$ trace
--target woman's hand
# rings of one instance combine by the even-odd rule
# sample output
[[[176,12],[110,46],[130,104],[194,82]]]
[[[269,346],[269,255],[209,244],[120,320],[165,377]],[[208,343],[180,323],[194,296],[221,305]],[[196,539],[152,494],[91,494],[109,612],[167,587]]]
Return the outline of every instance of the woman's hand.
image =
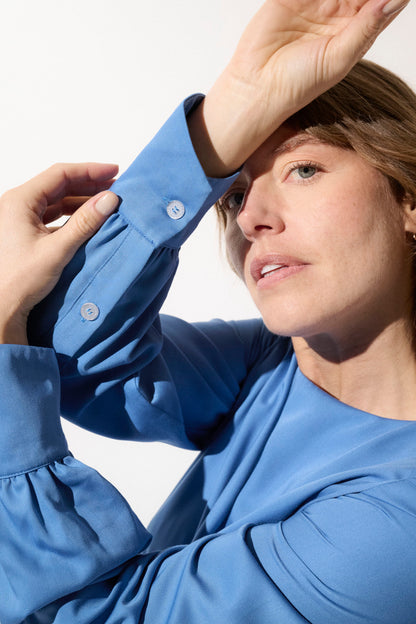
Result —
[[[342,79],[369,48],[379,34],[406,4],[405,0],[286,0],[266,0],[246,29],[230,62],[190,121],[190,131],[198,155],[207,175],[224,176],[234,171],[291,115]]]
[[[110,187],[118,170],[116,165],[87,163],[89,164],[65,164],[55,165],[26,183],[5,193],[0,199],[0,343],[27,344],[26,326],[29,313],[55,286],[64,268],[79,247],[94,234],[118,205],[118,196],[106,190]],[[63,215],[73,215],[62,227],[49,229],[46,225]]]

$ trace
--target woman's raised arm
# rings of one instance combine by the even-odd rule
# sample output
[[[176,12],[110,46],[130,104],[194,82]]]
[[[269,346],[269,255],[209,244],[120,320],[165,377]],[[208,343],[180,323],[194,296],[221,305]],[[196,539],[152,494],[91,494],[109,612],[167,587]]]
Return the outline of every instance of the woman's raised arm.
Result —
[[[225,176],[238,169],[253,152],[290,116],[342,79],[370,47],[378,35],[407,4],[407,0],[333,0],[314,2],[307,0],[266,0],[246,29],[230,62],[190,121],[191,134],[197,154],[207,174],[211,176]]]

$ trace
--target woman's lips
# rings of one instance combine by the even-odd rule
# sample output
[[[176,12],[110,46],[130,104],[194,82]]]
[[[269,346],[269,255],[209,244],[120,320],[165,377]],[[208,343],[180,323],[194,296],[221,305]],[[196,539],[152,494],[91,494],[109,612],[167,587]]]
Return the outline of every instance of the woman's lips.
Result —
[[[293,275],[304,269],[309,264],[300,259],[290,256],[285,256],[278,254],[268,254],[264,256],[255,258],[250,265],[250,273],[258,288],[266,288],[270,285]]]

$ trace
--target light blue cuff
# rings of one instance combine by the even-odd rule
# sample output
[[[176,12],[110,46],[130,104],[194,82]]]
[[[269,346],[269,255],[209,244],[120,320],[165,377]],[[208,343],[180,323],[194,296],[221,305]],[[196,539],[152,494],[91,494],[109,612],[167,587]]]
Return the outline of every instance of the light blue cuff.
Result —
[[[53,346],[60,358],[60,365],[64,365],[74,357],[79,358],[81,352],[101,343],[106,349],[105,341],[120,329],[121,322],[128,327],[143,313],[142,306],[151,304],[148,295],[156,289],[161,293],[151,313],[155,317],[177,266],[178,249],[195,228],[205,213],[226,190],[238,174],[222,179],[207,178],[194,151],[188,129],[186,115],[202,99],[201,95],[191,97],[178,107],[155,137],[111,188],[121,199],[119,210],[108,219],[101,228],[75,255],[64,271],[57,285],[50,295],[38,305],[30,315],[28,331],[30,344],[41,346]],[[158,266],[156,277],[152,271],[152,263]],[[140,292],[136,285],[140,275]],[[91,344],[89,339],[94,332],[95,336]]]
[[[35,468],[68,455],[68,447],[61,426],[59,414],[60,386],[59,373],[55,354],[51,349],[37,348],[18,345],[0,345],[0,416],[1,420],[0,449],[0,477],[9,476]]]
[[[210,178],[206,176],[194,151],[187,124],[187,115],[202,99],[203,95],[195,95],[190,97],[177,108],[158,133],[127,170],[115,183],[111,190],[120,196],[121,200],[119,211],[154,247],[166,246],[179,248],[195,228],[204,214],[221,196],[235,179],[236,175],[221,179]]]

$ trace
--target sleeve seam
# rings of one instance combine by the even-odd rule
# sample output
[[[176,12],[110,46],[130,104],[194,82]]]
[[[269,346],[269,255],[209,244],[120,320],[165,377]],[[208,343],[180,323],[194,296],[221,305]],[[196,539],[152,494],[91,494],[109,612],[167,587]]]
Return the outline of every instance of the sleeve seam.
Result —
[[[154,249],[156,245],[154,240],[146,235],[142,230],[127,217],[125,213],[120,210],[119,215],[126,223],[128,225],[144,239],[145,239]],[[124,241],[126,237],[131,233],[127,232],[126,236],[120,244],[116,251],[117,251],[120,246]]]
[[[42,468],[49,466],[54,463],[58,463],[64,461],[65,457],[72,456],[69,450],[67,453],[54,459],[51,459],[43,463],[30,468],[19,471],[13,473],[0,476],[0,480],[6,480],[10,479],[35,472]]]
[[[354,495],[362,494],[366,494],[378,488],[405,481],[415,481],[415,469],[412,469],[410,474],[408,476],[395,479],[386,480],[376,484],[372,484],[365,487],[358,488],[348,492],[342,493],[336,496],[330,495],[325,497],[317,498],[308,501],[299,511],[303,512],[310,506],[321,503],[321,502],[331,500],[335,500],[350,497],[354,497]]]

